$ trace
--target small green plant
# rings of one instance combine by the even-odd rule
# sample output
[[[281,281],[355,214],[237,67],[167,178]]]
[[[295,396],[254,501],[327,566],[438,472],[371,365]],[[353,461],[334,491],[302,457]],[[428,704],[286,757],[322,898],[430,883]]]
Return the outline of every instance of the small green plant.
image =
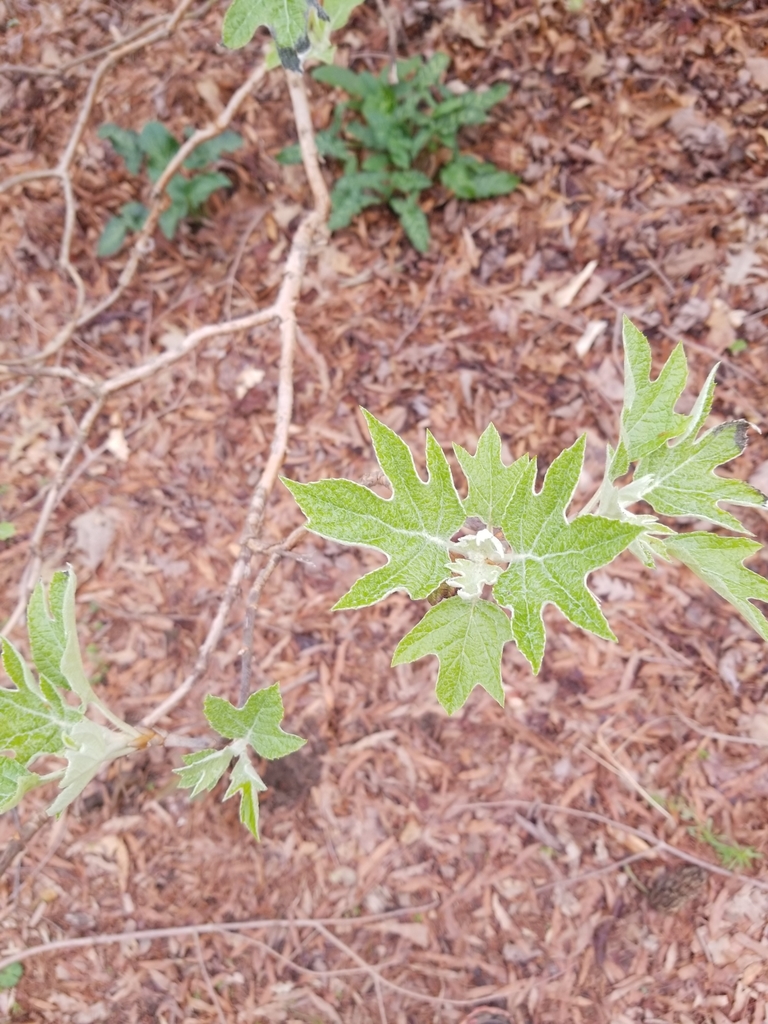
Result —
[[[312,72],[315,80],[343,89],[351,98],[336,105],[329,127],[316,135],[319,153],[342,164],[342,173],[331,192],[332,210],[328,226],[332,230],[344,228],[367,207],[385,203],[396,213],[410,242],[419,252],[426,252],[431,238],[427,218],[418,201],[422,193],[433,186],[435,178],[451,193],[461,199],[474,200],[509,194],[520,182],[516,176],[460,150],[458,138],[461,127],[486,123],[489,110],[508,95],[509,86],[499,83],[484,91],[469,90],[456,96],[440,83],[451,58],[439,52],[426,62],[419,56],[397,63],[397,83],[388,82],[388,67],[378,75],[325,65]],[[286,165],[302,161],[298,144],[284,149],[276,158]]]
[[[737,870],[745,868],[750,868],[755,860],[762,858],[763,854],[751,846],[746,846],[729,840],[727,836],[714,832],[712,819],[708,817],[706,823],[689,827],[688,833],[699,841],[710,846],[724,867],[730,870]]]
[[[16,806],[26,793],[46,783],[57,782],[60,792],[47,811],[56,816],[72,802],[105,764],[146,747],[158,735],[130,725],[114,714],[95,692],[85,672],[75,627],[75,574],[71,571],[55,573],[47,593],[39,582],[26,609],[29,644],[38,679],[13,643],[2,637],[2,663],[14,687],[0,687],[0,814]],[[248,747],[265,759],[279,758],[301,747],[305,741],[280,729],[284,709],[277,685],[253,693],[241,709],[219,697],[209,696],[205,702],[205,716],[213,729],[231,742],[222,749],[201,751],[184,757],[185,767],[178,769],[182,787],[192,788],[192,796],[212,788],[235,760],[224,799],[240,794],[240,819],[258,839],[258,793],[267,789],[249,760]],[[32,770],[33,763],[50,757],[65,760],[67,766],[40,774]],[[103,724],[87,715],[91,707],[109,724]]]
[[[14,537],[16,533],[16,527],[12,522],[3,520],[4,521],[0,521],[0,541],[5,541]]]
[[[641,501],[664,517],[691,517],[743,535],[750,531],[719,504],[765,507],[767,498],[746,482],[716,475],[713,470],[742,454],[747,442],[747,421],[736,420],[703,430],[713,403],[716,366],[688,414],[674,411],[688,380],[687,360],[681,344],[675,348],[655,381],[651,379],[652,352],[646,338],[624,318],[625,392],[617,448],[608,445],[604,481],[580,512],[568,514],[585,459],[585,434],[553,461],[538,492],[536,460],[524,455],[508,467],[501,460],[501,435],[492,423],[480,437],[475,455],[454,444],[455,455],[468,483],[468,495],[461,499],[442,448],[429,432],[426,447],[427,482],[418,475],[410,450],[398,435],[364,410],[378,461],[393,490],[389,499],[347,479],[305,483],[283,479],[308,520],[307,528],[334,541],[372,548],[386,555],[387,563],[359,579],[334,607],[341,609],[368,606],[399,590],[416,600],[430,598],[431,608],[395,648],[393,666],[432,654],[438,657],[437,699],[450,714],[460,708],[478,684],[502,705],[501,660],[504,644],[513,640],[537,674],[545,651],[544,607],[553,603],[575,625],[608,640],[616,639],[585,579],[627,549],[651,569],[657,559],[677,558],[735,607],[763,639],[768,640],[768,622],[753,601],[768,602],[768,581],[742,564],[762,546],[743,536],[724,536],[702,529],[680,534],[649,513],[630,510]],[[468,516],[484,523],[480,531],[464,532]]]
[[[209,169],[224,153],[236,151],[242,144],[241,135],[228,130],[196,147],[183,164],[184,170],[201,172],[187,176],[180,173],[174,174],[168,183],[166,190],[172,204],[160,215],[159,224],[166,238],[173,239],[180,222],[185,219],[198,217],[206,200],[218,189],[231,187],[231,180],[223,173]],[[123,159],[129,174],[138,175],[145,166],[151,183],[157,181],[182,144],[159,122],[153,121],[146,124],[139,134],[109,122],[99,129],[98,136],[110,142],[116,153]],[[101,257],[111,256],[120,250],[128,233],[140,230],[148,214],[147,208],[137,200],[123,205],[118,213],[108,221],[99,239],[97,254]]]

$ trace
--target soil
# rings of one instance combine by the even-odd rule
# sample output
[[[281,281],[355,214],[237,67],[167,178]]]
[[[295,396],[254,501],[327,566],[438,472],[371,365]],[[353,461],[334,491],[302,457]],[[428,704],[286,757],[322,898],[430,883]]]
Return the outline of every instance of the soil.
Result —
[[[88,941],[30,958],[16,988],[0,990],[0,1020],[58,1024],[180,1022],[453,1022],[511,1020],[516,1024],[761,1023],[768,1018],[768,879],[764,858],[737,874],[726,872],[691,823],[768,855],[768,674],[762,641],[728,606],[679,564],[648,571],[627,553],[590,578],[619,641],[615,645],[580,633],[549,607],[547,656],[537,678],[515,650],[504,654],[505,709],[478,688],[450,719],[435,701],[433,659],[390,668],[395,643],[424,611],[399,594],[369,609],[331,613],[331,606],[376,556],[307,535],[272,575],[255,620],[254,686],[281,683],[288,729],[310,739],[303,752],[265,767],[258,845],[221,787],[193,802],[174,784],[183,749],[154,746],[103,771],[66,815],[39,831],[0,882],[1,955],[59,939]],[[416,254],[387,210],[373,207],[310,260],[297,313],[303,341],[295,372],[295,411],[283,472],[292,479],[363,478],[376,470],[360,405],[406,437],[423,469],[424,429],[471,450],[490,419],[500,428],[506,457],[536,454],[541,471],[585,430],[589,443],[582,499],[598,484],[606,443],[615,443],[622,393],[620,323],[624,312],[650,337],[657,369],[681,338],[690,358],[689,403],[719,359],[713,422],[743,417],[756,427],[733,473],[768,491],[768,404],[768,11],[758,0],[670,2],[390,2],[400,54],[449,52],[449,78],[473,88],[506,80],[512,89],[487,123],[464,134],[463,148],[521,176],[520,188],[504,199],[458,204],[436,188],[425,203],[434,240],[427,256]],[[169,369],[110,398],[95,424],[81,465],[42,539],[43,576],[70,562],[77,572],[80,639],[105,700],[132,723],[160,704],[189,671],[227,584],[252,488],[267,458],[274,422],[279,333],[272,325],[210,341]],[[11,613],[44,496],[90,399],[75,374],[104,377],[168,350],[194,328],[271,303],[300,213],[311,202],[303,171],[274,160],[296,137],[285,79],[278,68],[245,100],[232,125],[246,145],[220,162],[233,183],[171,242],[160,234],[125,295],[36,371],[6,376],[0,393],[1,515],[17,532],[0,546],[0,612]],[[257,47],[227,52],[218,43],[224,4],[203,4],[170,35],[115,63],[102,80],[71,173],[77,208],[71,255],[91,302],[114,287],[126,257],[95,258],[98,235],[120,204],[149,194],[96,132],[108,120],[135,129],[156,118],[178,137],[216,116],[257,60]],[[72,65],[62,77],[37,74],[110,44],[171,7],[158,1],[5,0],[0,6],[0,174],[56,166],[100,58]],[[34,358],[71,316],[77,296],[57,265],[65,208],[59,183],[51,177],[0,193],[0,360]],[[203,694],[238,699],[244,606],[238,600],[203,681],[159,725],[176,735],[207,738]],[[338,62],[377,71],[387,62],[388,33],[377,4],[366,3],[339,34]],[[630,858],[644,880],[681,863],[686,879],[710,864],[706,882],[670,913],[659,914],[622,868]],[[270,497],[262,542],[278,543],[302,518],[281,484]],[[51,797],[39,790],[0,822],[3,846]],[[271,921],[240,931],[145,937],[146,928]],[[337,94],[308,78],[316,129],[327,125]],[[744,519],[760,541],[767,538],[765,514],[751,510]],[[598,263],[580,289],[570,287],[593,259]],[[750,566],[768,573],[762,552]]]

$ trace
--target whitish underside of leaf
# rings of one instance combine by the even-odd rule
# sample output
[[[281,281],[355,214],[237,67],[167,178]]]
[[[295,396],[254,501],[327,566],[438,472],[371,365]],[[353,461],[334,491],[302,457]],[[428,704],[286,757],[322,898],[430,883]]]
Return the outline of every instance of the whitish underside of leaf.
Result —
[[[267,788],[249,760],[246,753],[239,755],[231,774],[230,784],[223,798],[226,800],[239,793],[240,797],[240,819],[258,841],[259,837],[258,825],[259,821],[259,814],[258,793],[265,792]]]
[[[391,498],[382,498],[366,487],[346,480],[329,480],[306,484],[283,480],[306,516],[308,529],[333,540],[375,549],[387,555],[388,563],[363,577],[335,605],[336,609],[369,606],[397,590],[404,590],[413,599],[425,598],[451,574],[446,567],[449,540],[465,522],[466,515],[454,485],[445,455],[431,433],[427,432],[426,455],[428,478],[426,482],[418,476],[410,449],[401,438],[364,409],[379,464],[390,482],[393,493]]]
[[[586,437],[582,435],[573,446],[561,453],[549,468],[540,493],[535,492],[536,460],[526,467],[503,517],[504,534],[513,551],[513,560],[494,587],[493,594],[498,602],[512,610],[512,632],[521,651],[538,674],[544,652],[546,639],[542,615],[544,605],[555,604],[571,622],[606,639],[616,640],[600,609],[599,602],[586,586],[587,574],[611,561],[643,531],[641,526],[599,516],[584,515],[569,523],[565,517],[582,469]]]
[[[631,462],[657,450],[667,439],[680,435],[686,425],[687,417],[674,411],[674,407],[682,394],[688,374],[686,357],[681,344],[674,349],[655,381],[650,379],[652,360],[650,346],[643,334],[625,316],[623,324],[623,336],[625,355],[625,384],[624,405],[621,418],[621,448]]]
[[[173,771],[180,776],[179,787],[191,789],[190,798],[194,798],[202,792],[211,790],[223,775],[232,760],[233,755],[232,748],[228,746],[222,749],[207,749],[183,756],[184,766]]]
[[[491,423],[480,437],[474,457],[459,445],[454,444],[455,453],[469,486],[467,498],[463,502],[466,515],[479,517],[490,528],[501,526],[503,514],[526,466],[531,460],[526,454],[507,467],[501,459],[501,438],[495,426]]]
[[[458,596],[441,602],[430,609],[423,618],[399,643],[394,653],[392,664],[396,665],[413,661],[430,654],[437,655],[440,665],[436,689],[438,700],[448,713],[452,714],[464,705],[474,686],[482,686],[501,706],[505,702],[501,681],[501,658],[504,644],[513,638],[509,619],[499,606],[484,600],[466,601]]]
[[[743,562],[761,548],[760,543],[743,537],[725,537],[705,532],[696,532],[664,538],[664,545],[669,553],[683,563],[733,606],[764,640],[768,640],[768,622],[753,600],[768,602],[768,580],[744,566]]]
[[[209,723],[216,732],[229,739],[246,741],[260,756],[270,759],[277,759],[297,750],[307,742],[297,736],[284,732],[279,725],[285,715],[278,685],[276,684],[251,694],[242,708],[237,708],[223,698],[207,695],[204,704],[204,713]]]
[[[48,809],[48,814],[54,816],[60,813],[80,795],[87,785],[104,765],[117,758],[131,752],[134,748],[127,743],[125,736],[86,718],[82,718],[65,733],[64,753],[67,760],[67,766],[60,784],[60,792],[53,804]]]

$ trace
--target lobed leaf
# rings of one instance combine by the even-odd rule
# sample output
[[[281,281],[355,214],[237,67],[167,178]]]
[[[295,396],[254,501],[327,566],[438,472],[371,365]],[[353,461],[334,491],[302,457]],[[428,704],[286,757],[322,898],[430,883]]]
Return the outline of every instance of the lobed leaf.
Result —
[[[60,783],[60,792],[54,802],[48,809],[47,813],[52,816],[57,815],[76,799],[103,766],[119,757],[132,752],[135,748],[126,739],[125,734],[118,733],[87,718],[82,718],[64,733],[64,746],[63,751],[67,761],[67,765]]]
[[[674,411],[674,407],[681,396],[687,380],[687,362],[682,345],[677,345],[654,382],[650,378],[652,361],[650,345],[645,337],[625,315],[623,323],[623,338],[625,353],[625,382],[624,405],[621,417],[621,439],[620,450],[615,457],[616,467],[613,478],[623,474],[628,467],[626,460],[634,461],[648,455],[663,445],[668,439],[678,436],[685,428],[689,418]]]
[[[0,750],[13,750],[16,764],[26,767],[39,756],[60,754],[64,746],[63,732],[82,718],[82,712],[64,704],[54,687],[49,684],[38,687],[28,665],[15,647],[7,638],[2,638],[2,660],[6,672],[16,686],[12,689],[0,687]]]
[[[279,686],[276,684],[251,694],[243,708],[237,708],[225,699],[211,695],[205,697],[204,712],[209,723],[216,732],[229,739],[243,739],[261,756],[271,760],[280,758],[299,749],[306,741],[297,736],[286,733],[280,727],[284,712]]]
[[[425,253],[429,250],[430,238],[429,224],[425,214],[419,205],[417,194],[413,193],[404,198],[396,197],[391,198],[389,202],[391,207],[397,214],[407,237],[417,251]]]
[[[301,56],[309,50],[308,25],[309,12],[312,8],[321,20],[328,21],[329,17],[317,0],[234,0],[226,12],[222,28],[222,38],[225,46],[235,50],[249,43],[259,26],[267,26],[274,40],[281,63],[289,70],[301,71]],[[343,11],[337,11],[338,15],[343,17]]]
[[[512,638],[510,621],[498,605],[481,599],[470,601],[454,596],[429,609],[424,617],[398,644],[392,660],[392,666],[414,661],[429,654],[437,655],[440,665],[436,689],[437,698],[449,715],[463,706],[475,686],[482,686],[501,706],[505,702],[501,681],[501,658],[504,644]]]
[[[362,577],[336,604],[335,608],[359,607],[375,603],[396,590],[405,590],[413,599],[425,598],[450,574],[446,566],[449,540],[465,522],[465,515],[444,454],[431,433],[427,432],[426,457],[428,481],[422,480],[417,473],[410,450],[401,438],[363,409],[380,466],[392,486],[392,498],[382,498],[369,489],[347,480],[328,480],[304,484],[282,478],[308,519],[307,528],[322,536],[345,543],[374,548],[387,556],[387,564]]]
[[[51,612],[50,616],[46,604],[45,592],[42,581],[39,581],[32,594],[27,609],[27,627],[32,657],[39,674],[43,675],[55,686],[69,690],[70,685],[60,668],[66,645],[66,632],[64,622],[63,604],[69,577],[66,572],[59,571],[54,574],[49,590]]]
[[[742,537],[725,537],[705,532],[695,532],[664,538],[664,545],[668,552],[684,564],[733,606],[764,640],[768,640],[768,621],[752,601],[768,602],[768,580],[744,566],[743,562],[761,548],[761,543]]]
[[[458,461],[469,485],[469,492],[463,503],[466,516],[478,516],[488,527],[497,527],[501,525],[503,514],[522,475],[531,460],[526,454],[509,466],[505,466],[501,458],[501,438],[495,426],[491,422],[480,437],[474,457],[456,443],[453,447]]]
[[[42,784],[41,776],[31,772],[24,766],[14,759],[0,756],[0,814],[4,813],[17,805],[26,793]]]
[[[184,766],[173,771],[180,776],[179,787],[191,789],[190,798],[194,798],[202,792],[211,790],[223,775],[230,763],[234,755],[230,745],[222,749],[207,749],[183,756]]]
[[[259,837],[258,825],[259,815],[258,793],[266,791],[266,786],[248,759],[247,754],[243,753],[238,757],[231,775],[230,784],[222,800],[227,800],[236,794],[240,794],[240,819],[258,841]]]
[[[541,492],[535,493],[536,459],[526,466],[502,519],[503,532],[513,551],[513,561],[500,577],[493,590],[496,601],[512,610],[512,632],[521,651],[530,663],[535,674],[539,671],[545,648],[546,638],[542,614],[547,603],[555,604],[572,623],[605,639],[616,639],[600,609],[598,600],[585,585],[588,573],[610,562],[643,531],[642,526],[588,514],[568,523],[566,514],[582,469],[586,438],[583,434],[573,446],[561,453],[548,469]]]

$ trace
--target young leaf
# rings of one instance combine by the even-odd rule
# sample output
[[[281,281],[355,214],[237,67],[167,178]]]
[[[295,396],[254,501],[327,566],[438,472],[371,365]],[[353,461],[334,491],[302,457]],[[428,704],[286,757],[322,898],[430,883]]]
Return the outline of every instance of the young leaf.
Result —
[[[453,445],[456,456],[469,484],[469,492],[463,503],[466,516],[478,516],[489,528],[501,526],[503,514],[522,475],[530,460],[527,453],[508,467],[501,460],[501,438],[495,426],[491,422],[481,436],[474,456],[457,444]]]
[[[130,752],[135,748],[126,741],[125,734],[118,733],[87,718],[82,718],[64,734],[64,753],[68,763],[60,783],[60,793],[54,802],[48,809],[48,814],[53,816],[57,815],[76,799],[103,766],[113,760]]]
[[[226,770],[234,755],[230,745],[222,749],[207,749],[183,756],[184,767],[173,769],[175,773],[180,775],[179,787],[191,789],[190,798],[196,797],[199,793],[210,790],[214,787]]]
[[[24,964],[16,962],[8,965],[0,971],[0,989],[9,989],[14,987],[19,981],[24,973]]]
[[[147,171],[151,181],[155,182],[161,175],[167,165],[180,148],[180,144],[161,122],[154,121],[146,123],[139,136],[139,143],[147,158]]]
[[[227,130],[219,135],[202,143],[194,149],[184,162],[183,166],[189,170],[201,170],[218,160],[223,153],[233,152],[241,148],[243,141],[242,136],[231,130]]]
[[[743,537],[725,537],[705,532],[695,532],[664,538],[664,545],[668,552],[682,562],[733,606],[764,640],[768,640],[768,621],[752,601],[768,602],[768,580],[744,566],[743,562],[761,548],[760,543]]]
[[[55,755],[61,753],[64,743],[62,731],[69,728],[83,717],[81,711],[63,704],[53,687],[38,688],[27,664],[9,640],[2,638],[2,657],[5,670],[15,685],[15,689],[0,687],[0,750],[12,750],[15,755],[15,762],[26,767],[37,757],[46,754]]]
[[[84,670],[76,629],[75,596],[77,582],[75,574],[70,568],[63,579],[58,581],[56,592],[61,606],[54,612],[60,619],[60,628],[63,632],[64,646],[59,667],[71,689],[80,697],[84,704],[91,702],[99,703]]]
[[[43,584],[40,580],[32,593],[27,610],[27,626],[32,657],[39,674],[44,676],[55,686],[69,690],[70,686],[60,667],[66,644],[66,637],[63,616],[63,602],[68,580],[68,573],[60,571],[54,574],[50,587],[51,616],[48,612]]]
[[[120,250],[125,240],[128,230],[128,228],[122,216],[117,215],[110,218],[104,228],[99,238],[97,246],[97,256],[100,258],[106,258],[115,254]]]
[[[387,564],[362,577],[335,605],[336,609],[366,606],[382,599],[395,590],[404,590],[414,599],[425,598],[450,574],[446,566],[449,540],[463,524],[466,517],[454,485],[445,455],[431,433],[427,433],[426,456],[428,480],[424,482],[417,473],[410,450],[400,437],[363,409],[379,463],[392,487],[392,498],[384,499],[363,486],[347,480],[328,480],[305,484],[282,479],[308,519],[307,528],[318,534],[341,542],[374,548],[387,555]]]
[[[41,776],[31,772],[17,761],[11,758],[0,756],[0,814],[4,813],[17,805],[26,793],[42,784]]]
[[[745,506],[765,506],[766,497],[744,481],[717,476],[714,472],[715,468],[737,457],[746,449],[748,424],[745,420],[732,421],[713,428],[697,438],[711,409],[717,366],[711,372],[691,413],[684,433],[672,446],[664,444],[638,462],[632,483],[618,491],[618,501],[624,504],[641,498],[649,503],[657,513],[672,516],[695,516],[739,532],[749,532],[738,519],[718,507],[722,501]]]
[[[561,453],[548,469],[541,492],[535,493],[536,459],[526,466],[502,519],[504,535],[513,549],[513,561],[500,577],[493,591],[496,601],[512,610],[512,632],[521,651],[538,674],[544,652],[546,639],[542,615],[544,605],[554,603],[572,623],[606,639],[616,639],[601,611],[597,600],[586,586],[586,574],[611,561],[643,531],[641,526],[586,514],[569,523],[565,514],[578,482],[583,462],[586,438],[583,434],[572,447]]]
[[[498,605],[484,600],[469,601],[454,596],[430,608],[423,619],[398,643],[392,661],[392,666],[416,660],[428,654],[436,654],[440,664],[436,690],[438,700],[450,715],[461,708],[476,685],[482,686],[501,706],[504,702],[500,668],[502,651],[505,643],[512,639],[510,621]]]
[[[204,712],[209,723],[216,732],[229,739],[245,741],[261,756],[271,760],[280,758],[299,749],[307,742],[300,737],[284,732],[280,727],[284,712],[278,684],[276,684],[251,694],[243,708],[236,708],[227,700],[211,695],[205,697]]]
[[[281,62],[288,70],[301,71],[300,55],[309,49],[307,30],[309,8],[313,8],[322,20],[328,20],[328,16],[317,0],[234,0],[225,15],[222,30],[223,45],[235,50],[249,43],[257,28],[262,25],[267,26],[275,41]]]
[[[186,194],[189,205],[192,210],[196,210],[216,191],[221,188],[232,188],[232,182],[226,175],[220,172],[207,172],[193,176],[187,183]]]
[[[368,72],[356,73],[350,69],[332,65],[326,65],[316,69],[311,73],[314,79],[329,86],[342,89],[350,95],[364,98],[377,92],[380,87],[378,80]]]
[[[232,771],[230,779],[230,784],[222,800],[227,800],[239,792],[241,800],[240,805],[240,819],[258,841],[259,837],[258,827],[259,815],[258,793],[266,791],[266,786],[251,764],[246,753],[242,753],[238,758]]]
[[[97,134],[100,138],[108,140],[112,145],[116,153],[124,160],[128,172],[134,175],[139,174],[144,158],[144,154],[139,142],[139,137],[136,132],[124,129],[114,123],[107,123],[100,127]]]
[[[428,222],[426,216],[418,203],[418,196],[414,192],[405,198],[393,197],[390,201],[390,205],[397,214],[408,239],[417,251],[424,253],[428,252],[430,241],[430,234]]]
[[[8,541],[16,535],[16,528],[15,524],[9,521],[4,520],[0,522],[0,541]]]
[[[459,156],[441,169],[440,176],[441,183],[459,198],[469,200],[479,200],[509,194],[519,185],[520,179],[515,175],[500,169],[492,164],[483,162],[472,156]]]
[[[623,323],[623,338],[625,353],[625,384],[624,405],[621,418],[621,453],[616,456],[617,469],[625,465],[624,455],[630,462],[639,459],[661,447],[668,439],[678,436],[686,426],[688,417],[674,412],[674,407],[682,394],[688,374],[686,357],[681,343],[675,348],[655,381],[651,381],[651,348],[645,337],[625,315]]]

